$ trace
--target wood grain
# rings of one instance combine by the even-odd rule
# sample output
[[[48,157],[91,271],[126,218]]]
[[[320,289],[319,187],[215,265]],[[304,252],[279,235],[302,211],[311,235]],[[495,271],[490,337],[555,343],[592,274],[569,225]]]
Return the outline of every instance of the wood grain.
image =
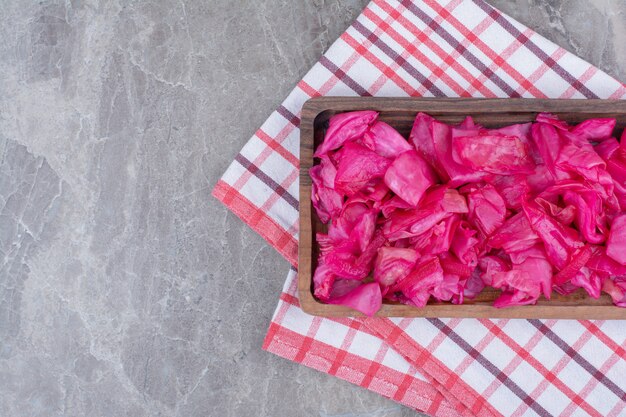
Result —
[[[311,191],[311,179],[308,173],[314,162],[313,151],[323,140],[329,118],[338,113],[359,110],[375,110],[380,112],[380,118],[398,130],[403,136],[407,138],[417,112],[424,112],[444,122],[458,123],[467,115],[472,116],[476,122],[492,129],[510,124],[532,121],[539,112],[550,112],[571,123],[576,123],[590,118],[611,117],[617,120],[617,134],[621,134],[626,126],[626,101],[610,100],[487,99],[455,98],[440,99],[420,98],[324,97],[308,100],[302,108],[300,130],[301,137],[300,154],[300,216],[298,287],[301,308],[309,314],[330,317],[360,316],[361,314],[347,307],[324,304],[315,299],[312,292],[312,274],[316,267],[318,250],[314,237],[317,232],[326,232],[326,227],[315,215],[310,199]],[[540,299],[536,305],[498,309],[490,306],[500,291],[490,289],[482,292],[480,296],[461,305],[431,302],[423,308],[385,302],[377,315],[383,317],[457,317],[480,318],[626,319],[626,309],[613,306],[610,297],[604,294],[597,300],[589,297],[581,290],[565,297],[554,293],[551,300]]]

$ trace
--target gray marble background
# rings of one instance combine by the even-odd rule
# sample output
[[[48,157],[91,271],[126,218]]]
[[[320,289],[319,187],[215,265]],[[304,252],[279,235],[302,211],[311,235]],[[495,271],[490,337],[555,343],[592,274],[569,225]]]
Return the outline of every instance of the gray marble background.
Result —
[[[144,2],[85,0],[48,1],[0,1],[0,416],[395,416],[409,416],[415,413],[365,390],[267,354],[259,349],[289,265],[254,233],[209,195],[210,189],[243,144],[321,54],[367,3],[363,0],[160,1]],[[491,3],[622,80],[626,80],[626,3],[621,0],[495,0]]]

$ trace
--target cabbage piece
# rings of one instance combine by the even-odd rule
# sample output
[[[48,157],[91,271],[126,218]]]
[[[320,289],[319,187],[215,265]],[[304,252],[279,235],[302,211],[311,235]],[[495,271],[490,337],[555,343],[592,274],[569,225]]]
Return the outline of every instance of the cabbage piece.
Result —
[[[351,112],[341,113],[330,118],[324,141],[317,149],[314,156],[319,157],[331,151],[340,147],[345,143],[359,138],[364,135],[368,128],[378,118],[378,113],[374,111],[357,111]]]
[[[484,289],[484,284],[480,276],[480,272],[478,268],[465,265],[450,253],[444,253],[439,255],[440,262],[444,275],[444,280],[431,294],[440,301],[450,300],[454,304],[462,304],[465,298],[473,298]]]
[[[411,247],[419,251],[424,255],[437,255],[441,253],[449,251],[452,240],[461,218],[458,214],[452,214],[425,230],[419,235],[408,238]]]
[[[533,124],[532,131],[533,142],[553,180],[557,181],[582,178],[587,182],[588,186],[598,191],[608,207],[617,207],[618,201],[613,194],[613,181],[606,168],[606,163],[591,144],[589,140],[610,140],[610,128],[612,124],[609,119],[596,119],[572,128],[552,115],[543,114],[537,117],[538,123]],[[594,125],[598,129],[594,132]],[[603,137],[606,133],[609,137]]]
[[[336,174],[336,170],[331,161],[327,158],[322,158],[321,163],[312,167],[309,172],[312,180],[312,189],[311,200],[318,216],[323,223],[327,223],[332,218],[338,215],[341,210],[343,202],[343,196],[334,190],[334,183]]]
[[[580,136],[591,142],[601,142],[607,139],[610,139],[616,124],[616,119],[612,118],[596,118],[594,119],[589,119],[584,121],[570,129],[571,132]]]
[[[452,145],[452,154],[456,161],[477,171],[481,171],[498,174],[532,173],[535,164],[529,154],[527,146],[519,137],[498,134],[494,131],[482,131],[475,135],[469,136],[453,136]]]
[[[475,182],[488,176],[488,174],[477,172],[454,161],[451,154],[452,144],[452,134],[453,128],[444,123],[439,122],[430,116],[423,113],[418,113],[415,120],[410,136],[410,140],[413,144],[420,155],[432,166],[439,177],[445,182],[449,182],[452,187],[458,186],[468,182]],[[454,128],[458,131],[477,130],[481,127],[465,125]]]
[[[440,186],[429,189],[424,196],[417,209],[407,210],[397,210],[384,221],[382,229],[385,236],[391,241],[418,236],[428,231],[442,220],[450,216],[454,213],[463,213],[467,212],[467,206],[464,197],[459,194],[457,190],[450,190],[446,187]]]
[[[326,234],[321,233],[317,232],[319,233],[316,233],[316,240],[319,246],[320,256],[321,256],[333,250],[335,243],[331,237]]]
[[[377,255],[378,251],[387,241],[380,229],[377,229],[374,234],[369,244],[363,251],[359,257],[359,262],[362,263],[367,264],[370,272],[374,266],[374,262]]]
[[[359,262],[359,256],[344,247],[335,247],[334,249],[323,256],[320,261],[327,265],[332,273],[344,279],[361,280],[365,279],[369,274],[371,268],[369,264]]]
[[[420,252],[431,255],[433,254],[430,250],[431,241],[433,237],[433,230],[436,225],[431,228],[426,230],[421,234],[404,239],[409,243],[407,247],[410,247]]]
[[[556,178],[548,168],[546,164],[538,164],[535,168],[534,172],[526,176],[524,183],[526,186],[527,191],[529,195],[535,195],[542,192],[546,188],[554,184],[556,180]],[[558,169],[559,181],[563,181],[573,177],[569,174],[564,172],[558,168],[554,167],[555,173]]]
[[[522,211],[507,219],[504,223],[487,241],[487,245],[492,248],[501,249],[508,253],[509,252],[522,251],[533,246],[539,241],[539,237],[530,226],[530,223]]]
[[[479,268],[476,268],[471,276],[465,281],[463,291],[463,298],[467,298],[472,299],[474,298],[484,289],[485,285],[481,277],[480,270]]]
[[[384,177],[385,184],[401,198],[413,206],[417,206],[426,190],[438,180],[431,168],[426,161],[419,156],[415,150],[410,150],[399,155],[387,170]]]
[[[569,295],[573,293],[581,288],[581,286],[574,285],[571,281],[569,281],[565,283],[560,285],[553,285],[553,290],[559,294],[564,295]]]
[[[335,281],[337,277],[327,265],[323,264],[319,264],[315,270],[313,277],[314,289],[314,295],[319,299],[323,301],[328,300]]]
[[[464,162],[460,163],[455,160],[453,155],[455,136],[465,136],[469,133],[474,135],[481,128],[475,127],[469,129],[456,127],[452,128],[446,124],[435,120],[432,124],[432,134],[435,152],[437,157],[450,180],[448,184],[451,187],[456,187],[466,183],[475,182],[488,178],[492,176],[489,172],[482,172],[475,169]]]
[[[407,151],[414,149],[408,141],[404,138],[391,126],[379,120],[372,124],[363,136],[362,141],[363,144],[383,157],[393,158]]]
[[[576,217],[577,211],[576,207],[572,205],[568,205],[564,207],[559,206],[543,198],[539,197],[534,200],[544,211],[554,219],[565,226],[571,225],[574,221]]]
[[[552,134],[545,135],[543,140],[548,140],[551,146],[556,145],[557,139],[555,135],[558,136],[558,142],[561,146],[552,150],[552,155],[560,155],[563,151],[562,147],[568,145],[573,145],[574,148],[589,149],[591,146],[588,140],[600,140],[599,137],[603,135],[602,131],[608,126],[600,127],[594,132],[590,125],[594,124],[603,123],[600,119],[589,119],[590,124],[581,123],[581,125],[574,127],[570,127],[566,122],[559,120],[557,116],[547,113],[543,113],[538,115],[536,119],[538,123],[532,126],[553,128],[554,135]],[[556,161],[556,159],[549,159],[549,161]],[[548,128],[544,133],[551,131]],[[546,155],[542,153],[542,157]]]
[[[455,275],[461,278],[467,278],[471,277],[473,273],[477,266],[470,266],[464,263],[459,260],[454,256],[447,252],[445,252],[439,255],[440,264],[445,274]]]
[[[442,196],[441,200],[437,201],[429,201],[429,198],[425,198],[424,205],[420,207],[420,212],[424,213],[424,217],[420,217],[419,220],[413,223],[410,228],[411,233],[418,235],[423,233],[437,224],[442,220],[454,214],[467,213],[468,209],[464,197],[459,194],[457,190],[453,189],[445,189]],[[440,193],[436,191],[430,195]]]
[[[557,269],[561,270],[569,263],[572,252],[584,244],[578,238],[578,233],[573,229],[562,225],[543,212],[537,204],[533,202],[528,202],[523,205],[523,209],[531,227],[537,235],[543,241],[547,256],[550,261]]]
[[[557,115],[545,112],[541,112],[536,117],[536,122],[544,123],[552,126],[560,130],[567,131],[571,128],[566,122],[559,119]]]
[[[622,265],[606,254],[606,248],[602,246],[592,246],[592,254],[586,265],[586,267],[603,277],[616,276],[626,276],[626,265]]]
[[[384,217],[389,218],[396,209],[400,209],[404,210],[413,208],[413,206],[397,196],[395,196],[384,202],[381,206],[381,211]]]
[[[433,257],[424,259],[415,266],[411,272],[391,289],[394,292],[402,292],[407,299],[408,303],[417,307],[422,307],[426,305],[434,288],[441,284],[444,280],[443,271],[437,257]]]
[[[440,178],[446,182],[449,180],[448,174],[441,164],[435,151],[432,129],[432,125],[435,119],[428,115],[420,112],[416,117],[410,134],[409,139],[417,151],[434,169]]]
[[[368,207],[365,203],[355,203],[346,203],[339,217],[334,218],[329,227],[327,235],[317,233],[317,240],[320,246],[320,262],[325,264],[337,275],[342,278],[362,280],[369,274],[376,250],[384,243],[384,238],[380,232],[376,234],[376,223],[377,211]]]
[[[623,214],[616,217],[612,221],[608,239],[606,245],[606,255],[608,256],[622,265],[626,265],[626,214]]]
[[[464,280],[457,275],[444,272],[442,281],[431,290],[431,295],[439,301],[450,301],[454,304],[462,304],[464,297],[463,287],[464,285]]]
[[[605,237],[602,233],[598,231],[598,227],[603,228],[602,221],[602,201],[598,193],[592,190],[581,192],[566,191],[563,195],[563,201],[567,204],[569,204],[576,208],[575,224],[588,243],[599,244],[605,241]]]
[[[587,245],[581,248],[573,254],[572,258],[569,264],[564,267],[561,271],[554,275],[553,280],[555,285],[561,285],[575,278],[576,276],[592,257],[592,250],[591,246]]]
[[[564,181],[560,181],[556,184],[550,185],[552,186],[544,188],[538,195],[539,197],[555,203],[559,201],[559,199],[566,191],[585,192],[591,190],[584,184],[578,180],[568,180]]]
[[[469,129],[473,128],[477,126],[480,128],[481,127],[480,125],[476,125],[471,116],[466,116],[463,121],[459,124],[456,126],[459,128],[465,129]]]
[[[410,242],[410,238],[406,238],[397,240],[393,241],[388,242],[392,247],[401,248],[411,248],[413,247],[411,243]],[[414,249],[418,250],[415,248],[414,248]]]
[[[614,304],[620,307],[626,307],[626,277],[616,277],[612,279],[608,279],[603,282],[602,290],[607,293],[611,296]]]
[[[452,253],[461,261],[465,264],[471,266],[477,265],[477,258],[478,256],[476,247],[479,242],[479,240],[475,237],[477,234],[476,230],[472,229],[469,223],[463,220],[459,224],[455,232],[450,248]]]
[[[385,239],[381,232],[376,232],[374,236],[368,244],[366,248],[360,253],[355,253],[350,241],[341,243],[321,255],[320,263],[324,263],[339,277],[345,279],[363,280],[368,276],[372,269],[378,249],[385,243]]]
[[[620,148],[615,151],[607,162],[607,170],[613,181],[614,189],[614,193],[618,200],[622,210],[626,210],[626,149],[624,149],[626,141],[623,136],[621,145],[620,143]]]
[[[388,240],[393,241],[400,239],[413,237],[421,234],[428,230],[445,218],[451,214],[443,211],[434,212],[431,210],[414,209],[410,210],[397,211],[384,222],[382,229],[383,233]]]
[[[354,202],[361,202],[367,204],[376,209],[381,209],[384,203],[388,199],[390,189],[385,185],[383,179],[372,181],[369,183],[357,193],[350,198],[349,201]]]
[[[578,147],[572,144],[568,144],[563,147],[558,159],[557,164],[559,168],[570,173],[583,177],[591,187],[600,192],[603,198],[607,201],[612,196],[614,186],[612,178],[607,170],[605,161],[594,151],[592,146],[586,143],[582,147]]]
[[[527,146],[531,144],[531,134],[532,122],[527,122],[529,123],[514,124],[506,126],[496,129],[489,130],[489,132],[502,135],[509,136],[517,137],[521,141]]]
[[[418,210],[418,216],[415,217],[414,220],[409,229],[411,236],[417,236],[422,234],[430,230],[442,220],[450,216],[452,214],[445,211],[433,212],[430,210]]]
[[[515,210],[517,211],[521,209],[522,201],[528,193],[529,189],[525,175],[504,175],[495,177],[492,185],[503,200],[507,209]]]
[[[419,206],[419,208],[436,207],[440,205],[450,187],[446,185],[436,185],[431,188],[425,193],[424,197]]]
[[[604,279],[603,279],[597,274],[593,272],[589,269],[583,266],[578,272],[571,280],[571,284],[577,287],[583,288],[591,297],[596,299],[600,297],[603,283]]]
[[[501,128],[491,130],[489,131],[500,135],[517,137],[523,144],[525,149],[532,160],[533,166],[542,162],[541,156],[533,144],[531,133],[532,123],[528,123],[508,125]]]
[[[531,132],[532,141],[542,160],[548,173],[550,173],[553,178],[559,178],[556,167],[556,162],[561,150],[562,144],[556,128],[552,124],[542,123],[536,123],[532,125]],[[539,121],[539,115],[537,120]]]
[[[570,142],[582,146],[590,144],[594,145],[611,139],[613,131],[616,125],[616,119],[612,118],[597,118],[593,119],[588,119],[575,126],[568,127],[568,130],[563,129],[561,134]]]
[[[446,189],[441,202],[441,208],[446,211],[450,213],[462,213],[460,214],[468,213],[469,209],[467,205],[466,198],[462,195],[455,189]]]
[[[530,257],[535,256],[540,252],[542,257],[545,257],[545,251],[540,242],[534,246],[530,248],[521,251],[517,251],[506,253],[502,255],[508,258],[513,266],[520,264]]]
[[[577,146],[571,142],[562,147],[561,151],[556,161],[561,168],[576,172],[585,178],[597,182],[600,178],[601,173],[597,168],[605,169],[606,165],[605,161],[598,155],[590,144],[586,143],[582,146]]]
[[[509,263],[500,257],[494,256],[488,255],[490,256],[484,256],[478,259],[478,265],[477,270],[479,271],[479,275],[484,285],[490,286],[494,286],[494,278],[505,272],[509,271],[511,267]]]
[[[332,162],[328,157],[325,156],[320,158],[320,164],[316,166],[319,167],[319,176],[321,180],[321,185],[328,188],[332,188],[334,187],[337,170],[335,166]]]
[[[494,301],[493,306],[497,308],[503,308],[522,305],[527,305],[536,303],[538,297],[523,290],[514,290],[510,291],[502,292],[500,296]],[[510,274],[515,274],[517,281],[523,285],[528,274],[523,272],[515,271]],[[512,277],[511,282],[515,281]]]
[[[340,297],[350,292],[362,284],[359,280],[341,279],[337,278],[334,282],[331,293],[330,294],[330,298],[335,298]]]
[[[539,205],[553,218],[565,225],[571,223],[570,218],[573,213],[573,219],[578,229],[586,240],[591,243],[598,244],[604,242],[605,238],[603,232],[606,228],[603,213],[603,202],[599,190],[588,188],[587,185],[577,181],[562,181],[544,190],[535,201]],[[554,204],[561,202],[567,206],[562,208]]]
[[[326,301],[328,304],[341,305],[349,307],[371,317],[379,310],[382,304],[382,295],[379,285],[375,281],[370,283],[362,284],[345,294],[334,298],[330,298]]]
[[[435,255],[447,252],[449,251],[457,228],[460,224],[461,218],[459,214],[453,214],[431,228],[428,238],[425,242],[424,246],[423,254],[430,254]]]
[[[467,200],[469,212],[468,219],[484,236],[489,236],[495,231],[503,225],[506,215],[506,208],[504,199],[498,193],[492,185],[487,184],[480,186],[467,186],[460,190],[463,193],[467,193]]]
[[[626,209],[626,183],[623,185],[614,182],[615,188],[614,193],[617,199],[620,208],[622,208],[622,211]]]
[[[379,208],[381,207],[386,198],[389,194],[389,188],[385,184],[384,180],[379,180],[367,185],[358,192],[353,200],[356,201],[360,198],[364,202],[368,202],[372,203],[372,207]]]
[[[548,260],[543,249],[538,245],[526,250],[526,252],[521,258],[525,259],[518,265],[514,263],[509,271],[503,272],[498,272],[493,275],[492,286],[503,290],[502,294],[493,302],[496,308],[518,305],[534,304],[542,293],[548,300],[551,294],[552,280],[552,265]]]
[[[371,181],[384,176],[387,169],[392,161],[361,145],[349,141],[336,155],[338,162],[334,188],[339,192],[349,196],[354,194],[367,185]]]
[[[599,143],[594,146],[594,150],[605,162],[609,160],[620,147],[619,142],[613,137],[606,139]]]
[[[328,229],[328,235],[335,243],[349,241],[353,244],[354,250],[364,251],[371,240],[376,226],[377,210],[369,208],[368,204],[348,201],[344,206],[339,216],[333,219]]]
[[[411,271],[417,260],[419,255],[414,249],[408,248],[398,248],[384,246],[378,249],[378,255],[375,261],[374,272],[374,277],[375,281],[379,282],[382,288],[384,295],[387,291],[388,287],[394,285],[398,280],[403,278]]]

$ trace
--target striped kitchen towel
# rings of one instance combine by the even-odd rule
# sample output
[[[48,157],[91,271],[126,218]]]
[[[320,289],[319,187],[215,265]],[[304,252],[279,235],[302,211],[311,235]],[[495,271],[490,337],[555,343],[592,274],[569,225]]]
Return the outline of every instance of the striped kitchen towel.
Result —
[[[242,149],[214,189],[212,194],[255,230],[296,267],[298,228],[298,186],[299,112],[306,99],[322,95],[351,96],[520,97],[549,98],[603,98],[626,99],[626,86],[480,0],[373,0],[323,56]],[[295,269],[290,270],[264,344],[266,350],[359,385],[433,416],[587,416],[626,416],[626,321],[608,321],[344,318],[334,319],[307,316],[298,306]]]

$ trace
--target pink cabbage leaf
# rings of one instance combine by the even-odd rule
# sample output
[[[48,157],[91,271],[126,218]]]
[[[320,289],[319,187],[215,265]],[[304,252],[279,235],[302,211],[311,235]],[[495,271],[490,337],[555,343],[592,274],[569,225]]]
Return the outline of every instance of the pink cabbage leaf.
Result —
[[[379,284],[374,282],[363,284],[358,286],[346,294],[326,300],[327,304],[342,305],[354,309],[370,317],[374,315],[380,308],[382,304],[382,296]]]
[[[397,157],[387,170],[384,177],[385,184],[402,199],[413,206],[417,206],[425,192],[428,188],[435,184],[436,178],[434,173],[428,163],[419,156],[415,150],[410,150]]]
[[[330,118],[328,127],[324,141],[317,149],[314,156],[319,157],[342,146],[347,142],[355,140],[363,136],[369,127],[378,117],[378,113],[374,111],[356,111],[337,114]]]

